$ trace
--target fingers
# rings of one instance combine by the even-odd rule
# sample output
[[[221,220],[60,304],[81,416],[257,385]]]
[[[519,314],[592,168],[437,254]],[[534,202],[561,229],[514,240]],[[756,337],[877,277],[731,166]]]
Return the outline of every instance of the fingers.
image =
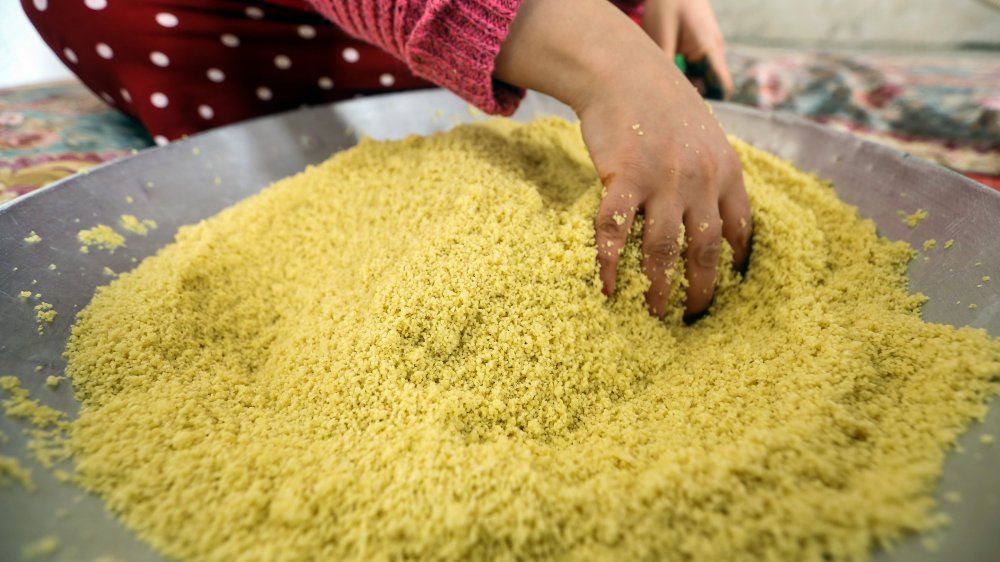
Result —
[[[671,61],[674,57],[677,51],[680,22],[677,11],[677,4],[673,2],[664,2],[647,2],[642,24],[645,31],[660,47]]]
[[[626,189],[616,189],[609,179],[605,183],[607,192],[602,200],[595,221],[595,235],[600,278],[604,294],[608,296],[613,295],[615,288],[619,258],[635,218],[638,202],[638,195]]]
[[[743,182],[742,173],[734,181],[739,185],[730,185],[730,189],[724,190],[724,194],[719,203],[719,208],[722,221],[722,236],[728,241],[734,252],[733,268],[738,271],[744,271],[748,262],[750,251],[750,242],[753,229],[750,206]]]
[[[706,55],[708,60],[710,71],[707,80],[717,82],[722,91],[722,99],[728,100],[732,95],[734,88],[732,77],[725,58],[724,45],[720,37],[719,41],[711,46],[707,51]]]
[[[642,268],[644,273],[650,281],[650,287],[646,294],[646,303],[651,314],[659,318],[664,316],[671,287],[670,276],[678,258],[681,242],[681,207],[673,202],[665,202],[661,204],[651,203],[645,207],[646,218],[643,231],[642,248],[643,257]]]
[[[677,50],[679,30],[679,20],[675,17],[669,17],[662,23],[661,37],[659,45],[666,55],[669,61],[673,61]]]
[[[721,248],[722,226],[717,206],[687,211],[683,218],[688,244],[685,254],[686,275],[689,283],[685,315],[687,319],[699,315],[707,309],[714,295],[716,271]]]

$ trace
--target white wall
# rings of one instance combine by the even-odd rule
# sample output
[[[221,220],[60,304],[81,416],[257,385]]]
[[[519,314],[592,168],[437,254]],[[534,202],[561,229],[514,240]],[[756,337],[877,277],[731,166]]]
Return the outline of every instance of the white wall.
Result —
[[[18,0],[0,0],[0,88],[4,88],[32,83],[46,82],[71,78],[72,74],[49,49],[35,31],[25,15]]]
[[[770,43],[813,44],[850,47],[870,46],[905,47],[916,46],[939,47],[967,43],[991,44],[1000,47],[1000,0],[711,0],[728,41],[740,43]]]

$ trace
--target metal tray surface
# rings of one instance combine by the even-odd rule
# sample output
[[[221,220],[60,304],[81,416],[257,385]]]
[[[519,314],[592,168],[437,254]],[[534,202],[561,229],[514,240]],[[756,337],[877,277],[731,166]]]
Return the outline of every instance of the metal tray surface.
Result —
[[[484,117],[451,94],[436,89],[354,100],[295,111],[218,129],[95,168],[0,207],[0,375],[15,374],[34,397],[75,417],[78,406],[66,381],[54,392],[44,387],[46,375],[61,374],[66,363],[61,356],[75,313],[87,305],[96,287],[110,281],[101,270],[126,271],[171,241],[178,227],[199,221],[283,178],[356,143],[359,133],[381,140],[436,132]],[[953,172],[789,115],[763,112],[726,104],[714,104],[716,115],[727,130],[833,182],[838,195],[875,221],[882,235],[921,247],[925,239],[937,239],[939,246],[926,261],[919,256],[910,267],[911,288],[929,295],[923,316],[929,321],[981,327],[1000,337],[1000,194]],[[87,560],[108,554],[135,562],[163,559],[107,514],[100,499],[58,481],[26,454],[22,423],[0,416],[0,429],[12,439],[0,451],[20,458],[32,471],[39,490],[31,495],[17,485],[0,488],[0,560],[18,560],[22,544],[53,533],[63,545],[53,560]],[[953,525],[931,536],[938,548],[928,549],[923,537],[910,537],[891,550],[873,553],[874,561],[909,561],[994,562],[1000,559],[1000,444],[986,446],[979,442],[980,434],[1000,435],[1000,414],[995,402],[984,424],[976,424],[958,440],[965,453],[949,453],[936,493],[960,492],[963,502],[941,502]],[[99,223],[114,225],[124,212],[156,220],[159,226],[146,237],[129,236],[126,246],[111,254],[101,251],[81,254],[75,233]],[[550,98],[530,93],[514,118],[524,120],[551,114],[574,118],[569,109]],[[21,290],[37,292],[59,312],[56,321],[39,337],[32,308],[17,297]],[[904,225],[897,212],[911,213],[922,207],[930,216],[913,230]],[[33,229],[43,240],[35,245],[22,241]],[[946,251],[939,244],[954,238],[954,247]],[[993,283],[981,282],[989,274]]]

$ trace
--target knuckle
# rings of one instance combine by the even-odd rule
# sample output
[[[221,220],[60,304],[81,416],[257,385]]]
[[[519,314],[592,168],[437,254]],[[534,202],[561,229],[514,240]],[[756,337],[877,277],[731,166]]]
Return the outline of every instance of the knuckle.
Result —
[[[718,165],[727,177],[737,177],[742,175],[742,163],[737,152],[728,142],[721,152],[718,159]]]
[[[697,266],[708,269],[716,266],[721,253],[721,239],[715,238],[700,243],[692,242],[691,257]]]
[[[679,248],[676,240],[672,240],[669,236],[662,236],[649,240],[645,245],[643,254],[647,254],[654,263],[661,265],[668,263],[674,260],[678,254]]]
[[[720,172],[718,158],[712,155],[710,150],[702,149],[695,154],[695,164],[700,172],[700,175],[705,178],[711,180],[718,176]]]
[[[628,216],[627,210],[614,206],[607,206],[600,211],[595,220],[595,230],[599,239],[608,239],[613,240],[625,237],[625,229]]]

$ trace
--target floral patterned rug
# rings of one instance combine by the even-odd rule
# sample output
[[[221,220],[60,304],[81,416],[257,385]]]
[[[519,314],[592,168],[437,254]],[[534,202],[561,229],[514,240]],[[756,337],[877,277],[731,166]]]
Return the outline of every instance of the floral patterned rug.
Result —
[[[132,151],[152,145],[152,141],[138,123],[111,108],[78,82],[0,90],[0,204],[52,182],[102,162],[118,158]]]
[[[1000,57],[960,52],[948,54],[841,52],[823,52],[735,46],[729,56],[736,86],[734,101],[768,110],[790,111],[960,171],[1000,190]],[[0,204],[101,162],[111,160],[154,144],[139,124],[109,107],[79,83],[73,82],[0,91]]]

